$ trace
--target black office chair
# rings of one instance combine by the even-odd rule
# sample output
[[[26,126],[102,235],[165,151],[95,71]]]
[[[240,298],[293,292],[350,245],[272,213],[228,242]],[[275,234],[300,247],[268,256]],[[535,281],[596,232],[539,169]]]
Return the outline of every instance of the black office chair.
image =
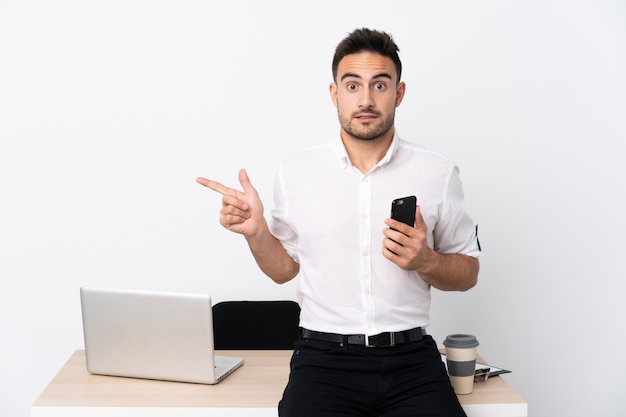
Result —
[[[214,343],[215,349],[228,350],[291,350],[299,336],[298,331],[300,307],[295,301],[224,301],[213,305]]]

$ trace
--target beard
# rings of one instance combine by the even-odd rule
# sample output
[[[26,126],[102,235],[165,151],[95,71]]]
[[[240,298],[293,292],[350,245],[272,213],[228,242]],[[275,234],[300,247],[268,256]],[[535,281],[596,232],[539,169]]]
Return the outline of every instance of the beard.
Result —
[[[345,117],[339,114],[339,121],[342,129],[354,138],[361,140],[368,140],[368,141],[377,139],[383,136],[390,131],[394,124],[394,120],[395,114],[393,113],[385,118],[381,119],[377,118],[376,122],[380,121],[380,124],[372,123],[363,125],[358,123],[356,118],[360,113],[356,113],[349,117]],[[367,114],[374,114],[379,117],[383,114],[377,112],[368,111]]]

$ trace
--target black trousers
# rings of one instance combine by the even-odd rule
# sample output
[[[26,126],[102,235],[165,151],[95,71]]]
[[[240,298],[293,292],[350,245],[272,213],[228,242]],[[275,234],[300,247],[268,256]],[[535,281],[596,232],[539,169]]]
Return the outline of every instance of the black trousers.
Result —
[[[422,340],[386,348],[372,348],[306,339],[300,339],[296,344],[290,365],[291,371],[288,384],[278,407],[280,417],[418,417],[466,417],[452,388],[435,342],[431,336],[426,335]]]

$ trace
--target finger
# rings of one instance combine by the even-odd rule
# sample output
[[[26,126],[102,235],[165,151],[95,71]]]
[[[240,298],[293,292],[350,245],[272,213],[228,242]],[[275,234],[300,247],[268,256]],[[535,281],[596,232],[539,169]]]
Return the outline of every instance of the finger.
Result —
[[[246,170],[242,168],[239,172],[239,181],[243,189],[244,193],[247,193],[251,191],[256,192],[250,181],[249,177]]]
[[[400,244],[390,238],[383,239],[383,246],[382,251],[384,256],[388,259],[396,263],[402,258],[404,251],[405,253],[405,248]]]
[[[391,237],[387,236],[383,241],[383,247],[395,254],[398,255],[400,249],[404,246],[396,240],[395,240]],[[398,234],[398,238],[397,236],[396,239],[400,240],[402,236],[401,234]]]
[[[413,228],[405,223],[394,219],[389,218],[385,220],[385,224],[391,229],[394,231],[400,232],[403,234],[407,235],[410,231]]]
[[[231,225],[240,224],[250,217],[250,214],[246,211],[239,210],[235,207],[229,206],[220,211],[220,222],[222,225],[227,227]]]
[[[233,207],[238,209],[242,213],[248,210],[248,206],[242,198],[240,194],[238,193],[235,195],[229,193],[223,195],[222,202],[222,207]]]
[[[421,207],[418,205],[416,205],[416,209],[415,220],[416,218],[415,224],[415,228],[418,229],[423,230],[421,229],[426,229],[427,227],[423,218],[421,214]]]
[[[230,194],[236,194],[236,190],[231,189],[216,181],[201,177],[197,177],[196,182],[206,187],[223,195]]]
[[[384,246],[397,245],[402,246],[402,243],[406,240],[407,235],[401,231],[391,228],[387,228],[382,231],[386,239],[384,239]],[[405,223],[399,222],[400,225],[404,225]]]

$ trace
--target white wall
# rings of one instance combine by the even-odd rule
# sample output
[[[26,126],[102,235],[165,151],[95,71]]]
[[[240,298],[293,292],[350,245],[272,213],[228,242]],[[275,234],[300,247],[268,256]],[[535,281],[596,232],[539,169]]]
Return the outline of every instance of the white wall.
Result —
[[[220,198],[193,182],[201,174],[235,185],[237,169],[247,167],[269,210],[275,166],[286,154],[327,139],[339,130],[327,90],[332,52],[339,39],[356,27],[367,26],[390,31],[400,45],[408,90],[396,124],[402,135],[448,155],[460,164],[470,211],[479,225],[484,252],[479,286],[467,293],[436,293],[431,333],[440,340],[450,332],[472,332],[480,338],[482,355],[496,365],[514,370],[506,379],[528,400],[532,417],[624,416],[626,408],[620,395],[626,386],[626,357],[612,354],[626,344],[623,328],[625,280],[624,201],[626,118],[626,6],[621,1],[337,1],[319,0],[305,4],[285,0],[220,2],[127,0],[91,1],[1,0],[0,5],[0,292],[0,416],[25,417],[37,396],[73,351],[83,346],[78,291],[81,284],[212,292],[215,300],[293,298],[295,285],[275,286],[258,271],[242,239],[222,229],[217,222]]]

